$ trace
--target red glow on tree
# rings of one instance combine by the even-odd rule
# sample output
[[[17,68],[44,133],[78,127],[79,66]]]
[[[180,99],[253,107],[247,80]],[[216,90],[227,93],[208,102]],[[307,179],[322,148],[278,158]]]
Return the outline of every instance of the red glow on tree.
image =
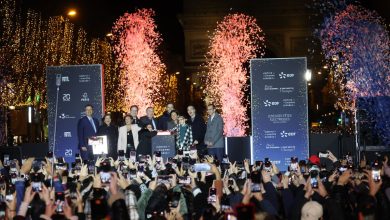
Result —
[[[206,93],[207,95],[206,102],[214,104],[222,109],[222,115],[225,124],[224,131],[227,136],[244,136],[245,132],[248,127],[247,123],[249,119],[246,113],[249,102],[245,97],[245,92],[248,88],[247,83],[247,69],[244,65],[251,59],[256,57],[257,52],[260,56],[264,56],[264,35],[262,30],[256,23],[256,18],[242,14],[233,14],[225,17],[222,22],[218,23],[217,27],[211,39],[208,53],[209,57],[207,64],[208,71]]]

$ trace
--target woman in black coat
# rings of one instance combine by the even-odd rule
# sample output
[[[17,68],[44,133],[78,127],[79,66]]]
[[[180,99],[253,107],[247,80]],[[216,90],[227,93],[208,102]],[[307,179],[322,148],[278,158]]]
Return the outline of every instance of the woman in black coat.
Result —
[[[144,128],[139,131],[139,144],[137,148],[137,158],[140,154],[143,155],[150,155],[152,154],[151,149],[151,138],[157,135],[157,131],[153,130],[152,126],[151,124],[147,124]]]
[[[105,135],[107,136],[108,146],[108,156],[114,158],[118,157],[117,156],[118,128],[111,123],[111,116],[110,114],[106,114],[103,118],[103,122],[102,124],[98,129],[97,135],[100,136]]]

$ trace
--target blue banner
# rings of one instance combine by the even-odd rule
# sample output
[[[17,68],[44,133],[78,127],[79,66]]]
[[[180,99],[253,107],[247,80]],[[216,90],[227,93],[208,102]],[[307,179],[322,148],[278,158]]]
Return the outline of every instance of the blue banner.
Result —
[[[104,111],[103,78],[103,69],[102,65],[78,65],[74,66],[57,66],[47,67],[47,89],[48,111],[49,149],[53,150],[55,136],[55,149],[54,153],[56,157],[64,157],[67,162],[73,162],[75,154],[79,153],[77,133],[77,124],[79,119],[85,115],[84,110],[86,104],[92,104],[94,107],[94,117],[100,120]],[[57,116],[56,113],[56,105],[57,107]],[[55,104],[58,100],[58,105]]]
[[[275,58],[271,59],[254,59],[250,61],[251,85],[251,100],[253,148],[253,160],[263,160],[267,157],[282,170],[287,170],[291,157],[296,156],[300,160],[307,159],[309,151],[308,132],[307,86],[305,75],[307,69],[306,64],[306,58]]]

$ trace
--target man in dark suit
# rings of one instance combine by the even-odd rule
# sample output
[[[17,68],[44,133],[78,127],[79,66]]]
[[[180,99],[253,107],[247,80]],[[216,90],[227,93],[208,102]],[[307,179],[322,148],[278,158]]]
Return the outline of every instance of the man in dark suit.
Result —
[[[187,112],[190,117],[189,121],[188,119],[188,124],[191,126],[194,143],[193,143],[196,147],[198,151],[198,154],[203,154],[203,155],[207,154],[207,149],[205,144],[204,143],[204,138],[206,130],[206,125],[201,115],[196,114],[196,109],[191,105],[187,107]]]
[[[208,105],[207,110],[209,116],[208,119],[207,124],[207,128],[204,140],[206,145],[207,145],[208,153],[213,156],[216,155],[219,160],[222,160],[222,158],[225,152],[225,146],[223,133],[224,125],[222,117],[217,113],[214,105]]]
[[[136,124],[140,126],[141,128],[142,126],[140,119],[138,117],[138,107],[137,105],[133,105],[130,107],[130,111],[131,121],[132,119],[131,124]]]
[[[152,107],[148,107],[146,110],[146,116],[141,117],[140,120],[142,124],[142,127],[147,127],[145,126],[149,124],[152,125],[152,130],[157,130],[157,128],[158,122],[156,118],[154,118],[154,108]]]
[[[157,129],[160,130],[164,131],[168,130],[167,127],[168,122],[171,118],[170,113],[174,110],[174,106],[173,103],[168,103],[166,106],[166,111],[164,111],[163,115],[160,116],[158,122]]]
[[[78,145],[80,152],[80,156],[81,156],[83,160],[93,160],[93,155],[92,148],[88,143],[88,138],[93,137],[91,136],[96,136],[98,127],[99,127],[99,123],[98,119],[94,118],[93,117],[93,106],[89,104],[88,103],[85,107],[85,116],[80,119],[79,119],[77,127],[78,135],[78,140],[79,144]]]

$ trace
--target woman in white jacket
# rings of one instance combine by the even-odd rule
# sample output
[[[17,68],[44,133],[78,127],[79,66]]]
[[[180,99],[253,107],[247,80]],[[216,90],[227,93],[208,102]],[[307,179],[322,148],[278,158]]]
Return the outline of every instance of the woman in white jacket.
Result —
[[[131,116],[130,115],[126,115],[124,119],[125,119],[125,125],[119,128],[118,147],[118,151],[123,150],[128,158],[129,156],[130,151],[136,151],[139,141],[138,137],[138,133],[141,128],[136,124],[131,124],[132,120]]]

